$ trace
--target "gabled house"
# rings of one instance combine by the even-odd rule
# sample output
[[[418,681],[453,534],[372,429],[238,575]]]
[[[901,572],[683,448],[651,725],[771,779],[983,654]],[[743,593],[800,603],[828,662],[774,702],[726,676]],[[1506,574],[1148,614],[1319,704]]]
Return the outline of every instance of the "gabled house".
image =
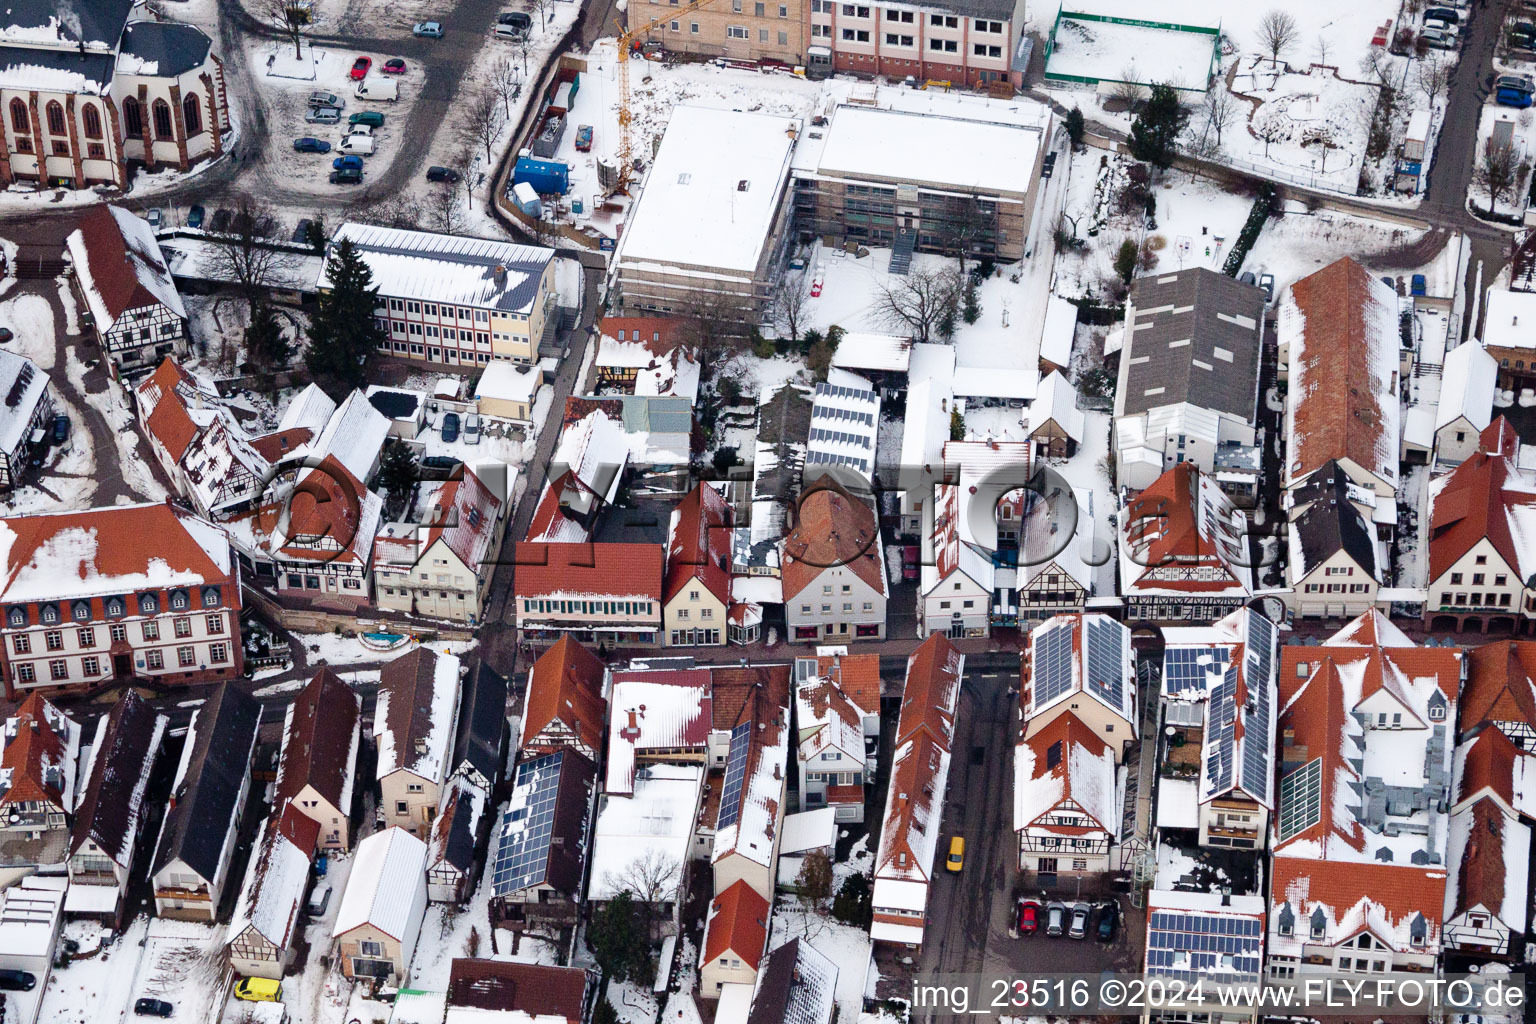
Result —
[[[724,645],[726,641],[727,617],[731,604],[730,558],[731,552],[731,511],[721,492],[708,483],[700,482],[672,512],[663,590],[663,625],[667,646]]]
[[[387,824],[401,826],[418,838],[426,839],[439,808],[448,774],[460,692],[460,660],[452,654],[437,655],[430,647],[421,646],[386,664],[381,671],[378,697],[373,720],[374,738],[378,751],[376,775],[381,795],[381,811]]]
[[[1468,733],[1483,723],[1491,725],[1524,752],[1536,754],[1536,641],[1496,641],[1467,651],[1467,674],[1461,697],[1463,732]]]
[[[506,759],[508,724],[506,709],[508,681],[480,660],[464,682],[449,778],[461,778],[488,795],[500,780],[502,767]]]
[[[710,733],[714,722],[712,682],[708,669],[689,669],[642,671],[632,670],[617,671],[612,675],[604,790],[607,795],[632,795],[640,767],[646,763],[677,762],[704,765],[708,757]]]
[[[581,903],[588,834],[594,803],[597,770],[594,763],[576,751],[568,749],[522,760],[516,768],[509,802],[501,814],[491,846],[491,899],[493,918],[516,930],[537,923],[574,923]]]
[[[91,313],[93,331],[115,374],[131,378],[150,371],[167,356],[185,357],[189,339],[187,315],[152,228],[144,219],[126,209],[98,203],[85,209],[66,242],[74,269],[74,280],[84,308]]]
[[[603,694],[605,666],[593,654],[566,633],[536,660],[529,674],[519,749],[526,753],[543,754],[569,747],[595,762],[600,758],[606,710]]]
[[[699,994],[705,999],[718,999],[723,985],[730,983],[755,984],[765,951],[771,907],[770,902],[744,881],[738,880],[713,898],[706,921],[703,950],[699,962]]]
[[[320,824],[289,803],[269,817],[260,828],[258,844],[246,873],[234,915],[226,932],[225,943],[233,969],[242,976],[281,980],[290,961],[315,852],[320,836]]]
[[[1329,462],[1335,462],[1351,480],[1375,498],[1373,526],[1381,537],[1390,537],[1396,526],[1401,427],[1399,385],[1411,368],[1412,348],[1405,349],[1400,323],[1399,301],[1396,293],[1357,261],[1346,257],[1293,283],[1281,297],[1277,332],[1280,374],[1289,380],[1285,424],[1283,485],[1289,492]]]
[[[1048,879],[1079,878],[1109,871],[1111,849],[1120,831],[1120,803],[1117,799],[1115,751],[1089,726],[1069,712],[1057,717],[1029,738],[1015,745],[1013,829],[1017,833],[1019,870]]]
[[[366,837],[359,844],[331,933],[345,977],[372,980],[375,984],[402,987],[406,983],[427,903],[427,844],[402,828],[392,826]]]
[[[1359,489],[1333,460],[1295,489],[1288,541],[1287,579],[1292,592],[1288,610],[1302,618],[1352,618],[1375,608],[1384,558],[1374,531],[1361,508],[1352,497]]]
[[[590,540],[598,516],[606,502],[604,498],[569,469],[547,481],[530,522],[526,540],[532,543],[585,543]]]
[[[151,872],[156,916],[210,922],[216,920],[247,799],[261,710],[259,701],[226,682],[193,713],[172,787]]]
[[[794,938],[771,952],[762,966],[746,1024],[832,1024],[836,1014],[836,992],[839,969],[837,964],[817,950],[806,939]]]
[[[1027,438],[1035,445],[1035,454],[1041,457],[1066,459],[1072,456],[1084,439],[1085,416],[1077,406],[1077,392],[1061,371],[1052,370],[1041,380],[1037,394],[1025,415],[1025,429]]]
[[[992,553],[962,536],[966,531],[962,485],[937,483],[933,487],[932,562],[921,565],[919,580],[920,626],[925,635],[938,632],[952,638],[990,635],[995,571]]]
[[[1211,478],[1189,463],[1179,463],[1166,471],[1126,505],[1121,515],[1120,574],[1128,620],[1151,622],[1214,621],[1248,602],[1253,588],[1251,561],[1247,554],[1248,520]]]
[[[1436,408],[1434,459],[1436,468],[1454,468],[1478,450],[1482,433],[1492,422],[1499,367],[1498,362],[1475,338],[1450,350],[1444,357],[1439,398]]]
[[[1061,715],[1075,716],[1112,749],[1117,764],[1123,761],[1126,747],[1136,739],[1138,718],[1129,628],[1099,613],[1059,615],[1040,624],[1029,635],[1029,651],[1021,657],[1021,702],[1024,725],[1022,740],[1031,740]]]
[[[936,634],[928,637],[908,659],[904,692],[896,731],[887,800],[874,867],[872,939],[912,946],[921,945],[924,936],[929,885],[933,875],[951,755],[954,717],[965,659],[944,636]]]
[[[1454,649],[1418,647],[1377,611],[1358,618],[1318,646],[1289,645],[1281,649],[1278,796],[1271,852],[1270,972],[1284,974],[1324,971],[1417,972],[1433,969],[1440,951],[1447,873],[1447,799],[1452,783],[1452,731],[1463,655]]]
[[[769,671],[764,674],[764,685],[752,685],[740,710],[731,722],[711,860],[715,892],[719,894],[738,881],[746,881],[763,899],[771,901],[776,887],[776,870],[786,799],[790,724],[788,701],[789,672]],[[715,708],[720,711],[723,702],[717,672]]]
[[[248,509],[269,481],[271,464],[247,438],[246,433],[210,385],[196,379],[169,356],[135,388],[136,412],[152,451],[176,489],[202,517],[217,519]]]
[[[481,620],[500,546],[508,503],[496,496],[471,469],[461,466],[452,479],[438,485],[425,501],[427,511],[422,522],[385,524],[374,539],[373,564],[374,600],[378,607],[414,615],[477,624]]]
[[[1214,474],[1216,453],[1223,444],[1254,445],[1257,412],[1260,355],[1263,347],[1265,296],[1261,289],[1210,269],[1200,268],[1136,278],[1130,291],[1115,399],[1113,439],[1118,481],[1135,491],[1146,487],[1175,464],[1192,463],[1201,473]]]
[[[802,806],[809,809],[825,807],[833,809],[836,822],[863,822],[865,814],[865,786],[873,775],[875,755],[871,748],[879,733],[880,680],[878,655],[852,654],[834,648],[813,658],[796,659],[795,672],[796,755],[798,762]]]
[[[691,340],[694,325],[685,318],[663,317],[604,317],[598,325],[600,335],[594,360],[595,386],[600,393],[613,393],[685,397],[691,401],[697,398],[700,370]]]
[[[3,748],[0,752],[0,887],[45,867],[57,873],[65,862],[70,835],[69,816],[75,805],[77,763],[81,739],[81,727],[38,693],[28,696],[4,725]]]
[[[847,491],[831,475],[823,475],[807,488],[800,498],[797,522],[785,541],[781,574],[787,628],[793,641],[836,642],[861,639],[884,639],[888,590],[881,537],[874,509]]]
[[[1506,958],[1522,953],[1529,910],[1528,868],[1531,849],[1531,827],[1506,811],[1495,800],[1485,797],[1465,809],[1451,814],[1444,916],[1444,948],[1467,956]]]
[[[336,455],[326,455],[315,465],[296,469],[292,487],[268,488],[254,517],[243,520],[253,528],[250,544],[257,559],[268,567],[279,597],[298,606],[353,613],[369,604],[373,545],[382,513],[382,499],[372,491]],[[247,532],[232,524],[238,537]]]
[[[361,699],[349,685],[328,668],[321,668],[289,705],[285,718],[273,807],[279,812],[288,803],[319,824],[318,849],[347,851],[351,845],[350,819],[357,753],[361,736]]]
[[[657,646],[661,638],[662,612],[663,552],[657,545],[638,543],[518,543],[513,555],[517,570],[513,584],[512,603],[518,635],[523,642],[543,646],[567,634],[584,643],[608,649]]]
[[[487,792],[469,783],[462,777],[454,777],[444,791],[441,807],[426,838],[428,848],[426,865],[428,898],[430,902],[461,903],[470,897],[477,875],[476,869],[486,810]]]
[[[56,409],[53,390],[48,375],[29,359],[13,352],[0,353],[0,393],[5,395],[5,404],[0,409],[0,492],[8,492],[20,486],[30,457],[47,443],[46,428],[50,426]]]
[[[84,784],[76,809],[66,861],[70,882],[65,908],[70,915],[93,917],[112,927],[119,926],[146,813],[144,800],[169,720],[128,689],[99,721],[90,748],[89,762],[83,769]]]
[[[1429,491],[1429,545],[1428,598],[1423,609],[1427,629],[1463,632],[1529,632],[1536,623],[1536,548],[1529,539],[1536,536],[1536,476],[1518,466],[1519,440],[1506,418],[1499,417],[1482,434],[1479,449],[1448,475],[1431,480]]]
[[[578,968],[482,959],[455,958],[451,963],[443,1024],[484,1024],[492,1015],[511,1024],[589,1024],[599,996],[599,982],[595,972]]]

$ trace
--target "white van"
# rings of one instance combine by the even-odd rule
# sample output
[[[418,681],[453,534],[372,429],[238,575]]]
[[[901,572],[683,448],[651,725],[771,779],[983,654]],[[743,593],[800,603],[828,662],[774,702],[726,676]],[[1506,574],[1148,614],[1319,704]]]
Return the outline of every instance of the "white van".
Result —
[[[399,84],[397,80],[381,77],[376,78],[367,78],[357,83],[354,91],[356,97],[362,100],[396,102],[399,97]]]
[[[374,139],[364,135],[352,135],[344,138],[336,150],[342,154],[368,156],[372,155],[374,151]]]

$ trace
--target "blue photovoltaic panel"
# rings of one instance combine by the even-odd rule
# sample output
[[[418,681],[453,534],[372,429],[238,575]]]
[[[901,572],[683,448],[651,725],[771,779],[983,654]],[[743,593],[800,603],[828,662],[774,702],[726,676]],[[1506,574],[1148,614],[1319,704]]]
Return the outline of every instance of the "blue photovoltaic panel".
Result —
[[[1127,714],[1125,697],[1126,683],[1124,669],[1125,636],[1123,627],[1111,620],[1089,619],[1085,621],[1086,629],[1088,684],[1094,692],[1122,714]]]
[[[1232,976],[1257,974],[1262,950],[1262,925],[1258,920],[1210,913],[1154,910],[1149,918],[1146,961],[1148,973],[1179,975],[1212,974]]]
[[[1279,793],[1279,841],[1285,842],[1321,821],[1321,759],[1317,758],[1281,779]]]
[[[558,752],[522,763],[518,766],[509,809],[502,814],[492,871],[492,890],[494,895],[502,896],[524,890],[542,882],[546,875],[559,786],[562,753]]]
[[[723,829],[736,823],[739,817],[742,793],[746,773],[752,726],[750,722],[738,725],[731,732],[724,786],[717,827]]]
[[[1256,799],[1262,802],[1267,801],[1272,782],[1270,733],[1272,712],[1271,693],[1273,684],[1266,675],[1249,678],[1248,687],[1250,702],[1245,721],[1242,778],[1243,788]]]
[[[1235,749],[1237,667],[1229,665],[1220,684],[1211,691],[1205,737],[1207,781],[1204,797],[1209,798],[1227,791],[1232,786]]]
[[[1070,626],[1063,625],[1054,627],[1042,634],[1036,634],[1033,689],[1033,704],[1037,708],[1047,705],[1070,690],[1072,679],[1072,630]]]
[[[1224,672],[1229,659],[1229,649],[1225,647],[1167,647],[1165,651],[1163,666],[1163,679],[1164,693],[1170,696],[1180,695],[1189,690],[1191,698],[1198,692],[1203,694],[1210,676]]]

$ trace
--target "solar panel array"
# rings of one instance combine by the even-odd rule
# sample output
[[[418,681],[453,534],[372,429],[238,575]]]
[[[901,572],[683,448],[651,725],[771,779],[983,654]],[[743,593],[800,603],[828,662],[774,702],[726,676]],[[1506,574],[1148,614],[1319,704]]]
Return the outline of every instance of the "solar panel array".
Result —
[[[851,434],[846,432],[813,427],[809,433],[809,441],[829,441],[843,443],[867,449],[871,447],[871,438],[867,435],[861,435]]]
[[[1033,703],[1036,708],[1043,707],[1071,690],[1073,666],[1072,629],[1069,625],[1060,625],[1052,628],[1043,633],[1036,633],[1034,642],[1033,691]]]
[[[1219,685],[1212,689],[1209,700],[1208,722],[1205,734],[1206,786],[1203,796],[1208,799],[1231,789],[1235,754],[1236,700],[1238,673],[1236,665],[1229,665]]]
[[[1259,971],[1263,927],[1260,921],[1250,918],[1195,912],[1153,910],[1149,916],[1146,965],[1148,972],[1167,975],[1195,974],[1257,975]]]
[[[816,450],[807,452],[806,460],[808,464],[847,465],[866,473],[869,471],[869,460],[847,455],[832,453]]]
[[[563,751],[521,762],[516,771],[511,807],[502,814],[492,872],[492,895],[501,896],[525,890],[543,881],[546,875],[557,800]]]
[[[1242,784],[1245,790],[1257,800],[1266,801],[1269,797],[1272,777],[1270,732],[1273,715],[1272,705],[1274,653],[1274,628],[1267,618],[1255,612],[1250,612],[1247,650],[1245,660],[1250,705],[1245,718],[1245,737],[1242,764]]]
[[[1165,649],[1163,664],[1163,680],[1164,692],[1171,697],[1191,691],[1190,696],[1203,696],[1210,675],[1223,673],[1230,657],[1230,649],[1226,647],[1180,647],[1170,646]]]
[[[814,392],[816,397],[829,397],[846,398],[865,403],[874,403],[878,401],[878,397],[875,392],[843,385],[836,385],[822,382],[815,385]]]
[[[1279,793],[1279,841],[1285,842],[1318,823],[1321,819],[1322,801],[1321,786],[1322,764],[1321,758],[1317,758],[1281,779]]]
[[[1110,620],[1093,618],[1084,620],[1086,632],[1088,684],[1095,693],[1123,714],[1127,714],[1126,701],[1126,682],[1124,669],[1125,633],[1122,626]]]
[[[742,799],[742,791],[746,776],[752,725],[748,722],[736,726],[731,732],[724,786],[718,819],[718,828],[723,829],[736,823],[739,818]]]

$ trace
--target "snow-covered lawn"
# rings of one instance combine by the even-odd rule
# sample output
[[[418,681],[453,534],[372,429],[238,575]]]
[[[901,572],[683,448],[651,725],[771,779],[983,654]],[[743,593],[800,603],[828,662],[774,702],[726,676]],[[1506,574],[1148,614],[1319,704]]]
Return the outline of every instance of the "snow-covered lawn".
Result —
[[[39,1010],[38,1020],[50,1024],[113,1024],[125,1017],[134,997],[134,984],[139,972],[140,959],[144,956],[150,919],[140,915],[130,923],[121,935],[99,954],[87,959],[76,959],[67,966],[51,973]],[[64,936],[79,943],[83,954],[100,947],[109,933],[98,924],[82,921],[71,921],[65,924]]]
[[[1326,210],[1310,212],[1291,204],[1283,216],[1270,218],[1244,264],[1245,270],[1266,271],[1275,275],[1276,296],[1289,283],[1346,256],[1369,262],[1373,255],[1409,245],[1422,237],[1422,231],[1386,222],[1374,221]]]
[[[1350,192],[1356,188],[1378,89],[1351,79],[1352,70],[1341,75],[1337,68],[1313,66],[1300,70],[1273,67],[1268,59],[1248,57],[1241,61],[1230,88],[1241,114],[1236,124],[1222,134],[1222,149],[1229,155],[1256,165],[1284,170]]]
[[[1475,156],[1476,166],[1483,165],[1486,145],[1501,122],[1507,123],[1511,148],[1514,155],[1514,179],[1499,196],[1494,207],[1495,215],[1504,218],[1517,218],[1522,216],[1528,204],[1531,185],[1531,154],[1536,141],[1532,128],[1536,116],[1531,109],[1521,110],[1489,104],[1482,108],[1478,129]],[[1487,186],[1478,184],[1475,173],[1468,197],[1469,206],[1475,214],[1486,214],[1490,207],[1490,195]]]
[[[862,1009],[868,976],[872,967],[872,941],[867,930],[840,923],[828,913],[808,910],[795,897],[779,896],[773,912],[772,928],[769,943],[770,951],[798,938],[830,959],[838,968],[835,998],[838,1024],[856,1024]]]

